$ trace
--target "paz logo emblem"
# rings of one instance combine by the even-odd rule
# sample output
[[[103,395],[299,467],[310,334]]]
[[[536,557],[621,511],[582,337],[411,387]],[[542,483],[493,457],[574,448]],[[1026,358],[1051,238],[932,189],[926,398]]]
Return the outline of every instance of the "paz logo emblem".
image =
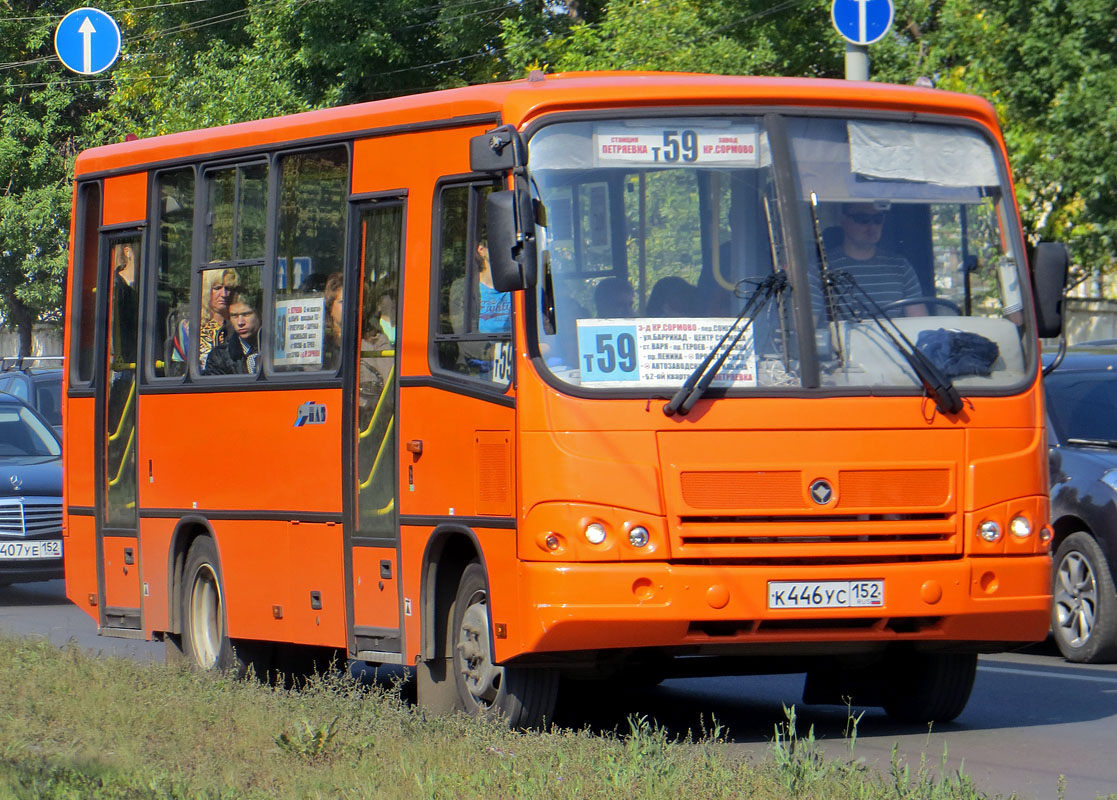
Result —
[[[16,474],[11,474],[9,480],[13,491],[20,491],[22,487],[22,478]]]
[[[817,505],[826,505],[833,499],[833,490],[829,482],[824,479],[817,479],[811,483],[809,491],[812,499]]]

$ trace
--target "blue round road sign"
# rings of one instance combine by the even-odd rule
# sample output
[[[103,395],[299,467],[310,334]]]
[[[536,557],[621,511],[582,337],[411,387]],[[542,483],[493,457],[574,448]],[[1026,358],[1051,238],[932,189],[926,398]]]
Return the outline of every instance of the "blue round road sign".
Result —
[[[831,14],[834,26],[845,39],[854,45],[867,45],[877,42],[887,33],[893,22],[893,8],[891,0],[833,0]]]
[[[91,8],[79,8],[67,14],[60,23],[55,34],[55,51],[64,66],[77,73],[87,75],[99,74],[113,65],[119,56],[121,48],[121,32],[115,21],[105,12]]]

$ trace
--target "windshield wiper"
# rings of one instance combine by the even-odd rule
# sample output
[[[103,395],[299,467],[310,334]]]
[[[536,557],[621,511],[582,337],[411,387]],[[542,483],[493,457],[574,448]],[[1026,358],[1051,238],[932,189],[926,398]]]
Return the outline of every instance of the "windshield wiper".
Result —
[[[845,309],[861,319],[862,315],[873,320],[907,362],[920,381],[927,394],[935,403],[938,410],[945,414],[954,414],[962,409],[963,404],[960,396],[953,384],[923,353],[916,348],[903,332],[851,275],[844,271],[830,269],[817,215],[818,196],[812,190],[810,194],[812,219],[823,284],[823,290],[832,324],[837,325],[837,309],[834,296],[836,292]]]
[[[1079,438],[1068,438],[1064,441],[1068,444],[1084,446],[1091,446],[1113,448],[1117,448],[1117,440],[1107,439]]]
[[[919,380],[927,394],[935,403],[938,410],[945,414],[954,414],[962,410],[963,404],[957,389],[932,361],[917,349],[897,325],[847,272],[840,270],[826,270],[825,281],[836,291],[846,310],[853,311],[856,318],[869,317],[907,362]]]
[[[677,413],[685,415],[702,396],[721,369],[730,354],[769,300],[783,291],[787,285],[786,273],[780,270],[763,279],[749,298],[741,312],[731,325],[675,394],[663,407],[663,413],[669,417]],[[732,340],[725,346],[732,334]]]

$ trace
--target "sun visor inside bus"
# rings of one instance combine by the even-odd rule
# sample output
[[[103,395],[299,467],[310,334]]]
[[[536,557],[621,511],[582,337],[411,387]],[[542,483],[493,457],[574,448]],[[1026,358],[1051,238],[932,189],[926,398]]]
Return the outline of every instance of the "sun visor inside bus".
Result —
[[[990,143],[975,130],[953,125],[929,125],[894,122],[815,119],[795,121],[791,124],[794,155],[805,200],[813,190],[824,201],[875,199],[975,203],[991,192],[999,192],[1000,179]]]

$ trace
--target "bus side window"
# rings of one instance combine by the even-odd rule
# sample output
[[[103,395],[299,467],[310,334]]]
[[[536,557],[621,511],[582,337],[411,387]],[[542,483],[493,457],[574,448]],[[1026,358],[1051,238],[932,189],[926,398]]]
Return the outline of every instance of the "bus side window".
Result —
[[[336,371],[340,365],[341,319],[346,298],[342,268],[345,252],[347,202],[350,183],[348,149],[341,145],[279,156],[280,180],[275,275],[275,327],[272,350],[274,370],[278,372],[327,370]]]
[[[154,320],[150,332],[153,344],[147,351],[154,377],[178,377],[184,375],[188,366],[189,328],[189,294],[191,278],[192,246],[194,216],[195,176],[193,167],[159,173],[156,177],[156,194],[158,198],[157,265]]]
[[[509,384],[511,363],[512,295],[495,291],[491,283],[484,213],[486,196],[493,190],[492,184],[471,184],[444,187],[440,195],[440,219],[438,261],[439,309],[435,339],[438,356],[437,368],[501,385]]]
[[[78,205],[76,212],[75,249],[73,256],[74,273],[72,282],[73,301],[72,306],[70,356],[68,360],[70,385],[78,386],[92,383],[94,375],[94,360],[96,335],[99,229],[102,217],[101,183],[87,182],[79,186],[77,195]]]
[[[227,342],[232,331],[229,315],[229,302],[237,292],[258,296],[264,259],[267,200],[268,165],[262,161],[207,170],[205,174],[205,249],[195,266],[200,274],[198,307],[200,315],[196,327],[193,319],[179,326],[180,333],[190,340],[196,330],[197,374],[204,373],[210,352]],[[184,351],[191,352],[190,342]]]

